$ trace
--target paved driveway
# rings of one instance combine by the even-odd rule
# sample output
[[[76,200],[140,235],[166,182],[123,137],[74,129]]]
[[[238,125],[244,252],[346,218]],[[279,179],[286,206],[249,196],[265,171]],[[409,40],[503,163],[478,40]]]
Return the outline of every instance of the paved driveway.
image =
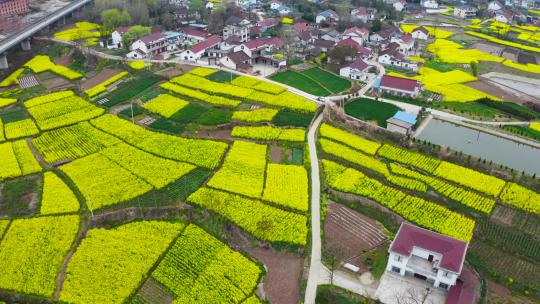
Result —
[[[446,293],[438,289],[430,288],[430,291],[425,302],[422,302],[423,297],[426,296],[426,288],[432,286],[423,281],[410,277],[402,278],[385,272],[381,278],[378,288],[375,294],[375,298],[377,298],[382,302],[386,304],[413,304],[417,303],[434,304],[444,304],[446,299]]]

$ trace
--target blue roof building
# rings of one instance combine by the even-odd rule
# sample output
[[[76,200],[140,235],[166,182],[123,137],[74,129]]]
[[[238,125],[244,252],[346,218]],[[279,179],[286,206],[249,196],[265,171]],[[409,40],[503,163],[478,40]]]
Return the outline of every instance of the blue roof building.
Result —
[[[417,120],[416,116],[402,111],[397,111],[392,118],[387,119],[387,129],[394,132],[400,133],[404,135],[408,135],[412,132],[412,127],[416,124]]]

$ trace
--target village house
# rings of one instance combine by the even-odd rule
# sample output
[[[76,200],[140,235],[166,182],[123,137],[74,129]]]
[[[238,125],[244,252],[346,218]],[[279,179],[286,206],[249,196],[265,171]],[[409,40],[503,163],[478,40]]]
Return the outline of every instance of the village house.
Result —
[[[335,29],[331,29],[324,32],[322,32],[320,36],[321,36],[321,39],[329,41],[337,42],[341,40],[341,34],[337,31]]]
[[[368,48],[367,48],[360,44],[355,40],[351,38],[347,38],[337,43],[337,46],[348,46],[352,48],[356,49],[356,56],[353,58],[347,58],[348,62],[356,59],[357,58],[367,59],[368,58],[372,55],[372,50]]]
[[[414,41],[413,37],[409,34],[402,34],[401,36],[393,37],[390,40],[391,43],[396,43],[398,44],[397,51],[404,55],[408,56],[412,53],[414,46]]]
[[[436,288],[448,290],[456,284],[462,270],[468,245],[466,242],[418,227],[404,222],[401,226],[389,249],[389,256],[386,270],[392,274],[398,275],[402,277],[413,277],[427,282],[431,284]],[[406,86],[412,86],[412,83]]]
[[[220,44],[221,40],[219,36],[214,35],[209,37],[205,40],[195,45],[180,53],[179,57],[183,60],[190,61],[194,62],[201,59],[211,48],[214,48]]]
[[[316,23],[319,24],[324,22],[329,24],[334,23],[339,21],[339,17],[337,13],[334,11],[330,9],[328,9],[318,14],[315,19]]]
[[[351,39],[352,39],[357,42],[359,43],[357,44],[363,45],[365,41],[369,40],[369,32],[370,31],[365,28],[353,27],[346,29],[342,35],[342,40]]]
[[[414,61],[406,60],[403,54],[398,51],[399,45],[394,42],[388,45],[387,48],[380,52],[379,53],[378,62],[386,66],[392,66],[408,70],[414,71],[418,70],[418,63]]]
[[[464,5],[462,6],[458,6],[454,8],[454,16],[461,18],[475,18],[477,13],[477,9],[475,7],[468,5]]]
[[[495,19],[497,21],[501,23],[508,24],[512,23],[513,17],[513,16],[511,13],[507,12],[500,12],[496,14]]]
[[[210,35],[207,31],[198,29],[190,28],[188,29],[183,30],[180,32],[184,35],[185,42],[196,44],[194,43],[199,43],[207,39]]]
[[[360,21],[364,23],[368,23],[366,22],[371,21],[375,18],[375,14],[374,11],[369,9],[365,7],[359,7],[357,8],[352,10],[351,13],[351,21],[356,22]]]
[[[405,135],[409,135],[412,133],[412,129],[416,123],[417,120],[415,116],[411,114],[401,111],[397,111],[394,116],[386,120],[387,126],[387,130]]]
[[[379,31],[374,33],[369,36],[369,41],[372,42],[380,42],[386,40],[390,41],[391,37],[398,35],[399,31],[395,28],[394,27],[390,27]]]
[[[394,2],[392,5],[395,10],[399,12],[403,11],[406,7],[407,6],[407,2],[404,0],[401,0]]]
[[[411,32],[411,35],[413,39],[427,40],[429,37],[429,31],[423,26],[419,26],[421,27],[418,27]]]
[[[233,48],[234,52],[242,51],[246,53],[250,58],[252,58],[259,55],[263,55],[264,52],[271,53],[276,49],[282,47],[283,43],[280,38],[276,37],[270,38],[260,38],[251,40],[247,42],[241,44]]]
[[[224,66],[230,69],[237,70],[242,70],[244,71],[252,69],[251,62],[251,57],[243,51],[239,51],[235,52],[231,52],[228,54],[222,57],[219,62]]]
[[[260,27],[259,31],[262,33],[267,32],[265,31],[271,30],[277,27],[280,23],[280,19],[276,18],[268,18],[259,22],[259,23],[256,25]]]
[[[496,1],[490,1],[488,5],[488,11],[493,12],[497,12],[502,10],[503,9],[503,5],[500,2]]]
[[[423,0],[421,4],[423,8],[430,9],[437,9],[439,6],[438,2],[435,0]]]
[[[129,58],[141,58],[150,58],[158,55],[166,51],[168,46],[166,37],[162,32],[157,32],[143,37],[133,42],[130,48],[132,51],[126,55]]]
[[[132,26],[127,26],[125,27],[119,27],[114,31],[113,31],[111,35],[111,39],[107,44],[107,48],[109,49],[118,48],[122,48],[123,46],[123,36],[131,27]]]
[[[369,76],[368,71],[370,67],[370,66],[360,58],[342,67],[339,74],[340,76],[355,80],[366,81],[368,80]]]
[[[386,75],[383,75],[379,83],[376,83],[375,86],[381,94],[388,94],[396,96],[411,98],[415,98],[419,96],[422,90],[422,86],[420,82],[416,80]]]
[[[250,36],[250,31],[248,26],[242,25],[228,25],[224,27],[223,32],[223,39],[226,40],[234,36],[238,37],[240,42],[245,42],[249,40]]]

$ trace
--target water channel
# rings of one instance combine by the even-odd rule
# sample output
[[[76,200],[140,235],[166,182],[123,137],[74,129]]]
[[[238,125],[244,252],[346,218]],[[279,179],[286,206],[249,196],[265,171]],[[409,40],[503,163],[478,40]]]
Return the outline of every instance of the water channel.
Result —
[[[494,163],[503,165],[518,171],[525,171],[526,173],[540,175],[540,149],[470,128],[437,119],[432,119],[416,138],[427,141],[440,146],[446,146],[453,150],[462,152],[469,155],[485,159]]]

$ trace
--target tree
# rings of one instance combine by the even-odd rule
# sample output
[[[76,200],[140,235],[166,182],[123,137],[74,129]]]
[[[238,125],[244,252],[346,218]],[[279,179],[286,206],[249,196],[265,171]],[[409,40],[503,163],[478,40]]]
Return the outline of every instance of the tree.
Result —
[[[329,54],[330,60],[334,63],[338,63],[341,65],[345,63],[347,58],[350,57],[354,57],[356,54],[357,50],[353,47],[346,45],[342,45],[344,46],[339,46],[334,48]]]
[[[475,61],[471,61],[470,64],[473,76],[478,76],[478,63]]]
[[[396,302],[394,303],[401,304],[433,304],[433,301],[428,297],[433,293],[433,289],[429,288],[429,287],[421,289],[422,288],[416,288],[412,287],[408,289],[403,293],[396,293],[395,296]]]
[[[341,265],[341,262],[344,257],[344,249],[341,245],[337,244],[333,244],[330,246],[324,246],[324,259],[327,265],[330,272],[330,284],[333,285],[334,274],[336,270],[338,270]]]
[[[217,34],[221,33],[225,25],[225,18],[226,16],[224,11],[222,10],[219,10],[215,11],[211,11],[213,12],[209,15],[208,22],[208,31],[213,34]]]
[[[111,32],[120,26],[124,26],[131,23],[131,17],[127,11],[121,11],[115,8],[111,9],[108,9],[101,12],[100,17],[101,15],[102,28],[104,32]]]
[[[132,27],[123,35],[122,40],[124,47],[128,49],[132,42],[133,42],[142,37],[149,35],[151,32],[151,28],[138,25]]]
[[[382,27],[382,23],[381,23],[380,19],[374,19],[372,23],[371,30],[371,32],[376,32],[380,31]]]

